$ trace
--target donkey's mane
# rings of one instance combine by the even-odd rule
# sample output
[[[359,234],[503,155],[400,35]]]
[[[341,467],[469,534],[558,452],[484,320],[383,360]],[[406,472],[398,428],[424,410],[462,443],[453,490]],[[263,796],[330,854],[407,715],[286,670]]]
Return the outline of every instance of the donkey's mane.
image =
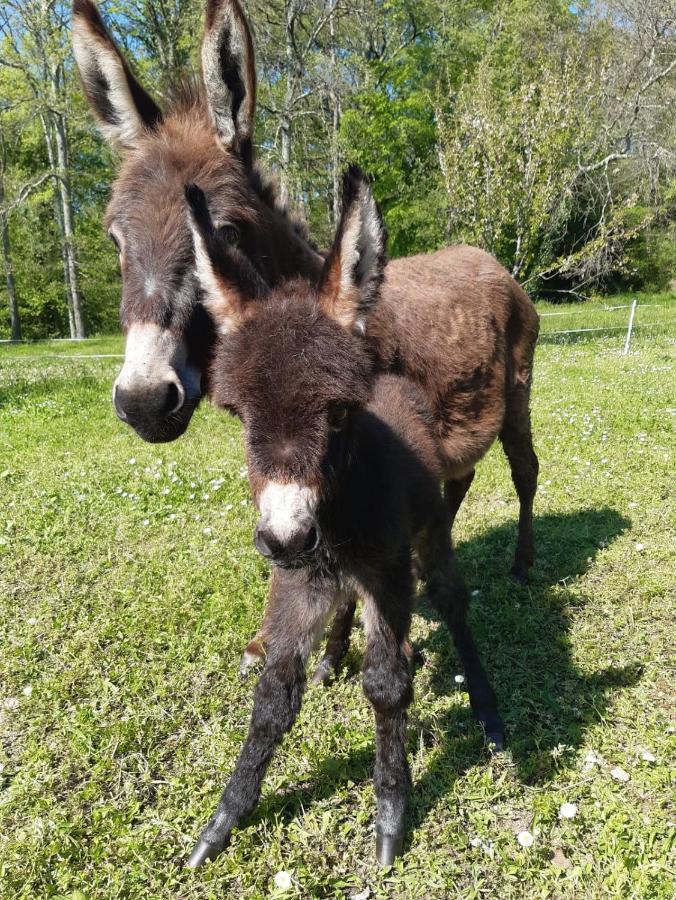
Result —
[[[209,120],[209,115],[206,94],[202,81],[195,75],[182,75],[167,88],[164,98],[165,116],[170,117],[199,116]],[[263,173],[257,161],[255,161],[250,172],[250,183],[254,191],[268,207],[286,218],[294,232],[316,252],[317,247],[310,237],[305,221],[300,214],[290,211],[279,199],[276,179]]]

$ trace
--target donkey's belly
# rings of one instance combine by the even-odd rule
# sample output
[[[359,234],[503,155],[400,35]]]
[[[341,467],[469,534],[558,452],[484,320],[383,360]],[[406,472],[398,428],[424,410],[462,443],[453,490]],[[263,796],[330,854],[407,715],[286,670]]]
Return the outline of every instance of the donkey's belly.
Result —
[[[494,371],[490,380],[482,387],[477,385],[474,389],[454,391],[450,389],[442,401],[437,403],[435,419],[437,427],[438,443],[445,479],[458,479],[468,474],[488,451],[499,434],[503,424],[505,412],[504,371]]]

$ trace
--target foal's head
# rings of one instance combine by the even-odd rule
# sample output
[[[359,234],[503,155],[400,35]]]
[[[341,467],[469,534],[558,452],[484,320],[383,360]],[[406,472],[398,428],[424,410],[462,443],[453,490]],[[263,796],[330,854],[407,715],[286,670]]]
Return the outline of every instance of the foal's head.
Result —
[[[105,225],[119,252],[123,283],[121,321],[126,338],[125,364],[114,386],[114,403],[118,415],[148,441],[172,440],[184,431],[203,392],[202,376],[207,369],[213,345],[212,322],[202,307],[184,198],[186,184],[199,183],[207,196],[214,221],[224,240],[237,243],[266,280],[274,282],[288,265],[299,271],[297,255],[307,254],[317,268],[321,264],[278,208],[252,165],[252,141],[256,88],[253,50],[250,32],[238,0],[208,0],[202,46],[202,80],[196,88],[183,87],[163,112],[135,78],[104,25],[96,5],[90,0],[73,0],[73,46],[83,88],[105,138],[123,154],[120,172],[112,192]]]
[[[251,487],[260,515],[254,541],[260,553],[280,565],[295,566],[307,563],[321,543],[319,507],[331,494],[349,457],[355,415],[368,402],[375,373],[373,361],[365,335],[370,313],[377,302],[385,264],[385,234],[382,219],[367,182],[358,170],[352,169],[345,175],[342,216],[333,246],[318,282],[296,279],[270,291],[240,252],[221,239],[213,225],[205,195],[196,187],[186,193],[191,208],[197,271],[205,291],[206,301],[222,336],[213,371],[215,402],[237,414],[243,422]]]

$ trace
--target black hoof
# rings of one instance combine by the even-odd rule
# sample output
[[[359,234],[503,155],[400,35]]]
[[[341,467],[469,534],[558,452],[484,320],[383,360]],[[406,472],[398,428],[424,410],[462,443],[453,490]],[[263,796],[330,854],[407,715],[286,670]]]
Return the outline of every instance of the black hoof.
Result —
[[[388,835],[376,832],[376,855],[378,864],[384,867],[391,866],[397,856],[401,855],[403,848],[403,833],[396,835]]]
[[[528,571],[526,571],[514,568],[510,572],[510,579],[521,586],[528,586],[529,580]]]
[[[494,731],[485,731],[485,744],[491,753],[498,753],[504,750],[505,743],[504,732],[498,730]]]
[[[185,866],[192,869],[200,867],[207,861],[215,859],[222,851],[225,847],[225,844],[221,845],[212,844],[200,837]]]

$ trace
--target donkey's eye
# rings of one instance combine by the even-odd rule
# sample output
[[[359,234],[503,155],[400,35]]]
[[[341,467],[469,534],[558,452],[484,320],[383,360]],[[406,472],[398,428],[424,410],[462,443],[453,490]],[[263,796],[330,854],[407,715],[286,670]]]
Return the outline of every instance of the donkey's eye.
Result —
[[[121,252],[121,248],[120,241],[112,231],[107,234],[114,245],[119,255]]]
[[[228,244],[234,247],[238,247],[240,242],[240,231],[233,223],[225,223],[218,228],[219,237]]]
[[[329,427],[334,431],[339,431],[343,428],[347,421],[349,411],[347,405],[341,404],[333,407],[329,414]]]

